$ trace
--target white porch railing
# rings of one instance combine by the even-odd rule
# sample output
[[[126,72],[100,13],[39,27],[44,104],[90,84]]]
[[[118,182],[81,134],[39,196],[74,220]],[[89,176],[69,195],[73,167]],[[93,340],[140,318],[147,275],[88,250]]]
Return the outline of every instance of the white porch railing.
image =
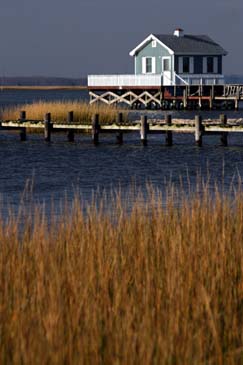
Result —
[[[224,76],[218,74],[214,75],[198,74],[181,74],[179,75],[175,73],[174,76],[174,81],[167,78],[162,74],[144,75],[88,75],[88,87],[115,87],[119,88],[128,87],[159,87],[163,85],[224,85]]]
[[[182,74],[178,75],[176,74],[177,79],[176,82],[177,85],[186,85],[184,84],[193,85],[224,85],[225,83],[224,76],[220,74],[211,74],[213,75],[207,74]]]
[[[182,77],[175,73],[175,84],[178,85],[178,84],[181,85],[179,84],[184,85],[189,85],[189,83],[185,81]]]
[[[88,78],[88,86],[92,87],[99,86],[116,87],[135,86],[139,86],[137,87],[144,86],[161,86],[161,75],[155,74],[157,75],[89,75]]]

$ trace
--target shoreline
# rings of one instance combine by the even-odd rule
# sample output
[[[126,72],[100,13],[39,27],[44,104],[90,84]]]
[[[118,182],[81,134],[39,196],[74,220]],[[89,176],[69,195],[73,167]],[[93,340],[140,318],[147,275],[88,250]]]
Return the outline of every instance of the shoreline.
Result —
[[[51,86],[45,85],[47,86],[25,86],[11,85],[7,85],[5,86],[0,86],[0,89],[1,91],[6,90],[88,90],[88,88],[89,87],[80,85],[81,86],[61,86],[55,85]]]

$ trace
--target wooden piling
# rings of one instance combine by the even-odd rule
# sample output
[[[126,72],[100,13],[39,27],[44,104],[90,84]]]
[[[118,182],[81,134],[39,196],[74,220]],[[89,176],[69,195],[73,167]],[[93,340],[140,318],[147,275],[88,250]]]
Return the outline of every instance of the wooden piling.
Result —
[[[19,121],[21,122],[25,122],[26,120],[26,111],[22,110],[23,111],[20,111]]]
[[[73,129],[69,129],[67,134],[67,138],[69,142],[74,142],[74,131]],[[74,115],[73,111],[69,111],[71,112],[68,112],[67,121],[68,124],[72,124],[74,119]]]
[[[223,146],[227,146],[228,144],[228,132],[222,132],[220,139],[221,145]],[[227,124],[227,116],[223,114],[221,114],[220,117],[220,122],[222,126],[226,126]]]
[[[166,133],[166,145],[168,146],[172,146],[173,142],[172,131],[168,130]],[[165,117],[165,121],[168,126],[171,126],[172,124],[172,119],[171,115],[166,115]]]
[[[211,92],[212,99],[214,100],[215,94],[215,87],[216,86],[212,85]]]
[[[203,133],[202,117],[200,115],[196,115],[195,118],[195,142],[197,146],[201,147],[202,145],[202,131]]]
[[[99,141],[99,132],[100,128],[99,121],[99,114],[95,114],[94,116],[93,114],[92,123],[92,140],[94,144],[94,145],[98,145]]]
[[[118,131],[116,137],[117,144],[121,144],[119,145],[123,144],[123,133],[122,131]],[[116,122],[118,126],[121,126],[123,122],[123,115],[122,113],[118,113],[117,115]]]
[[[52,126],[51,121],[51,113],[47,113],[45,114],[44,125],[44,139],[46,142],[50,142],[51,140],[51,130]]]
[[[185,88],[183,91],[183,108],[186,109],[187,107],[187,91]]]
[[[210,92],[209,103],[209,109],[212,110],[213,108],[213,91],[211,88]]]
[[[239,110],[239,101],[240,99],[238,95],[235,97],[235,110]]]
[[[202,108],[202,99],[203,98],[199,97],[198,104],[199,109],[201,110]]]
[[[26,141],[26,129],[27,128],[24,127],[20,128],[20,141]],[[20,115],[19,120],[21,122],[25,122],[26,120],[26,112],[24,111],[20,111]]]
[[[141,117],[141,124],[140,131],[141,141],[144,146],[148,145],[147,144],[147,137],[148,127],[147,116],[143,115]]]

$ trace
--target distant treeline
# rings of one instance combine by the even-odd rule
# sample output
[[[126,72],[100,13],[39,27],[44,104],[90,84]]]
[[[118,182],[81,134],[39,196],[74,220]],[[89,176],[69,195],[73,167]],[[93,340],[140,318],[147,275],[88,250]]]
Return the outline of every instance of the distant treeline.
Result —
[[[86,86],[87,84],[87,77],[75,78],[52,77],[1,77],[0,80],[0,85],[3,86],[53,86],[57,85],[60,86],[79,86],[81,85]]]

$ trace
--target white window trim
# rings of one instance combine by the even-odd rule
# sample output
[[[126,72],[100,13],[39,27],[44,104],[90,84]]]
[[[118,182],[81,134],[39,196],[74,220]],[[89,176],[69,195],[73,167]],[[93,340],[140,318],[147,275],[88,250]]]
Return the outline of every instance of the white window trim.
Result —
[[[205,64],[203,66],[203,73],[210,75],[217,74],[218,72],[218,58],[215,56],[208,56],[204,57],[205,61],[204,60]],[[208,58],[212,58],[213,60],[213,72],[208,72]]]
[[[178,60],[178,72],[179,74],[183,74],[183,58],[181,55]]]
[[[171,72],[172,67],[171,66],[171,57],[165,56],[166,57],[162,57],[162,72],[164,72],[164,64],[164,60],[167,59],[169,60],[169,70],[166,70],[165,72]]]
[[[157,73],[156,72],[156,58],[154,57],[148,56],[146,57],[142,57],[142,74],[149,74],[149,75]],[[146,61],[147,59],[151,59],[152,61],[152,71],[150,72],[146,72]]]
[[[190,70],[190,57],[188,56],[183,56],[182,59],[182,70],[183,72],[181,73],[189,75],[191,73]],[[189,72],[184,72],[184,59],[187,58],[189,59]]]
[[[152,74],[155,74],[156,72],[156,58],[154,57],[152,57]]]
[[[156,48],[157,46],[157,41],[156,40],[152,40],[152,48]]]

